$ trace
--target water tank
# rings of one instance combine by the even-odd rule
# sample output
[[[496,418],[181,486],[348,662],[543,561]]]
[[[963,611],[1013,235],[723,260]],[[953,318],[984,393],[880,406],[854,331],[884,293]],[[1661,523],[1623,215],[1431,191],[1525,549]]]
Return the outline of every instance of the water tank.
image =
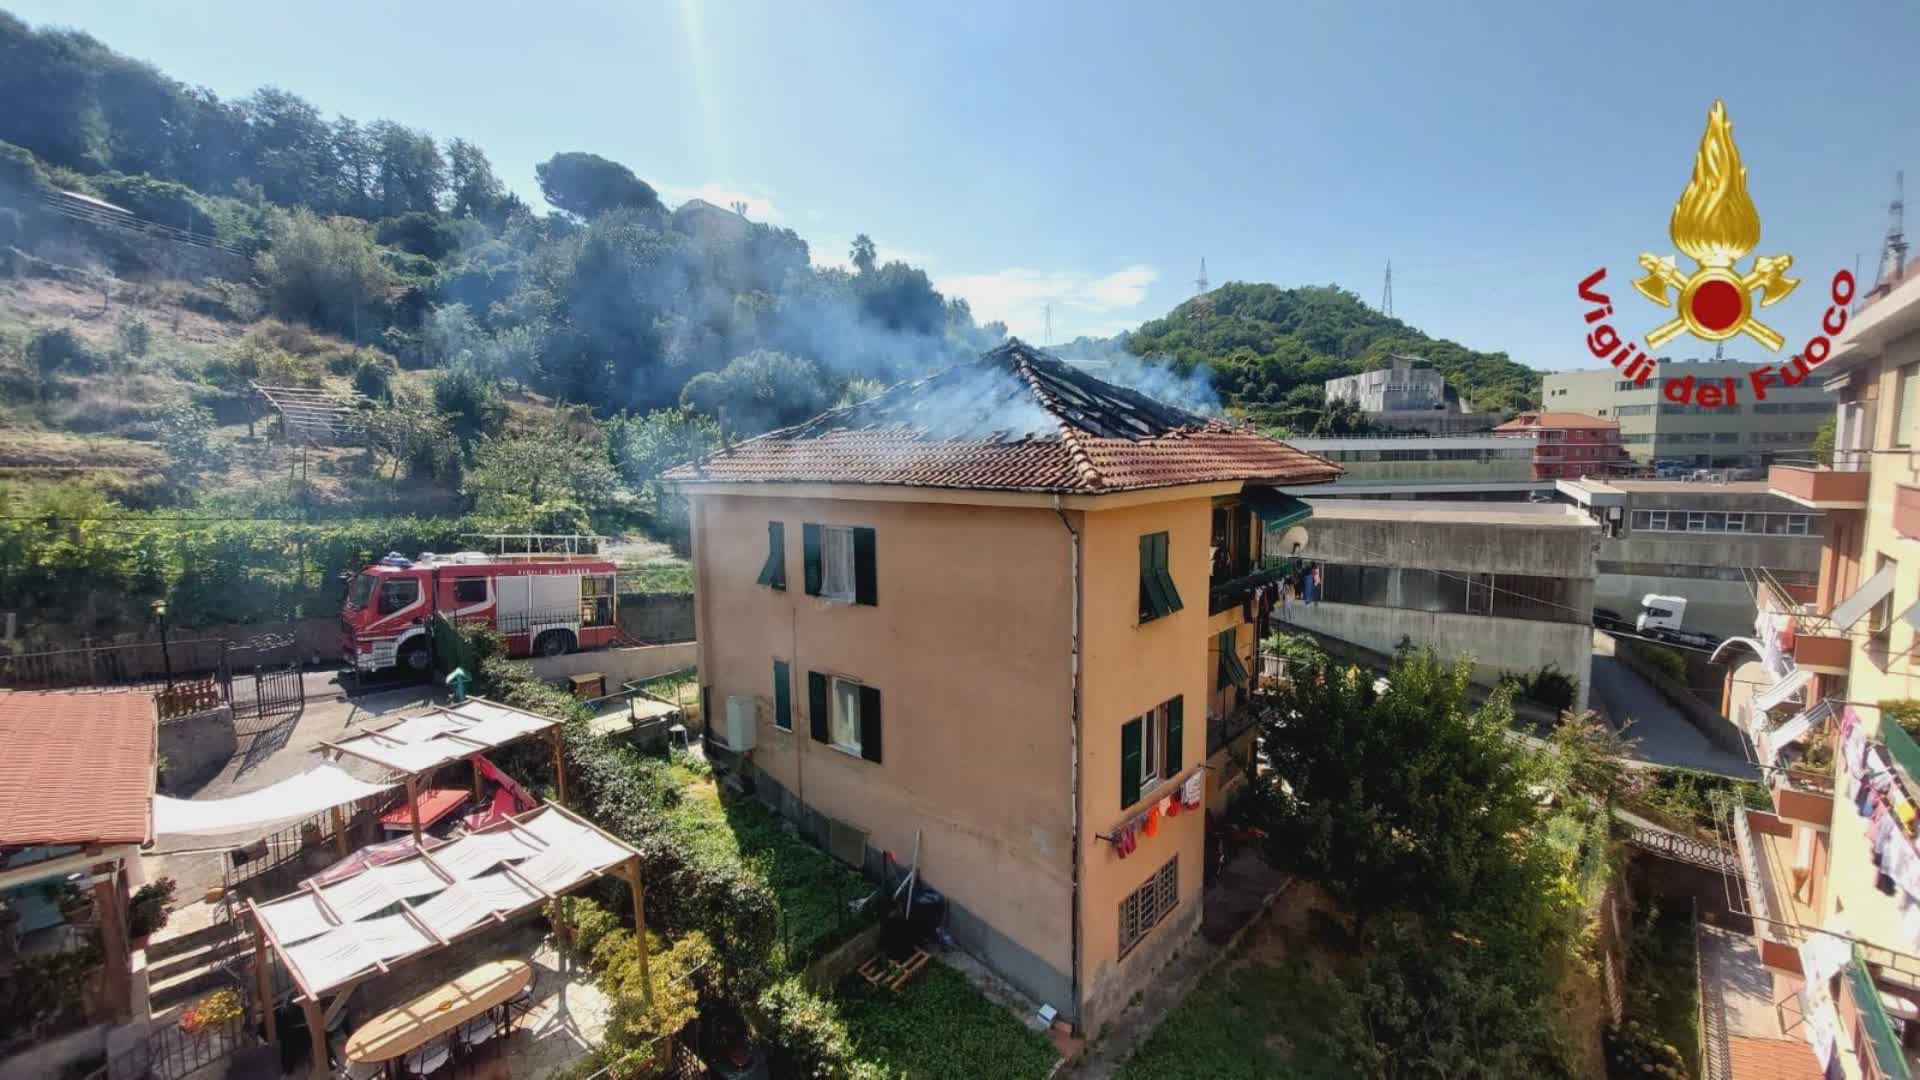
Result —
[[[756,707],[754,698],[749,695],[732,695],[727,698],[725,741],[728,748],[738,754],[752,750],[755,744]]]

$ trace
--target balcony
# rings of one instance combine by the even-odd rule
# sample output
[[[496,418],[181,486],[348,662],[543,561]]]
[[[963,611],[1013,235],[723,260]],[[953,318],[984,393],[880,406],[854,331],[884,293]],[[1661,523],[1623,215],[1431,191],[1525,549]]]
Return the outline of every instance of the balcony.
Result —
[[[1870,1074],[1888,1080],[1909,1080],[1911,1075],[1909,1063],[1900,1035],[1885,1007],[1885,999],[1875,982],[1865,952],[1856,947],[1853,960],[1843,971],[1839,1012],[1843,1020],[1850,1017],[1857,1021],[1862,1039],[1855,1040],[1855,1047],[1864,1054],[1874,1071]]]
[[[1210,709],[1207,719],[1207,755],[1210,759],[1253,728],[1257,719],[1257,711],[1250,706],[1242,704],[1239,708],[1224,713]]]
[[[1770,792],[1776,815],[1784,820],[1825,829],[1831,820],[1833,799],[1833,781],[1830,760],[1825,772],[1796,765],[1773,773]]]
[[[1810,465],[1774,465],[1769,469],[1768,486],[1771,493],[1808,507],[1824,510],[1864,509],[1867,505],[1869,476],[1863,464],[1849,462],[1847,467],[1833,468]]]
[[[1218,614],[1239,604],[1257,589],[1279,580],[1293,570],[1293,560],[1273,560],[1248,572],[1237,572],[1229,567],[1209,580],[1209,615]]]
[[[1904,484],[1897,484],[1895,493],[1893,523],[1896,534],[1911,539],[1920,539],[1920,487]]]
[[[1753,917],[1755,939],[1765,965],[1794,975],[1802,972],[1796,946],[1803,937],[1799,928],[1820,925],[1820,916],[1813,904],[1811,872],[1795,876],[1795,838],[1793,825],[1773,814],[1739,807],[1733,811],[1733,830],[1748,902],[1748,913]]]

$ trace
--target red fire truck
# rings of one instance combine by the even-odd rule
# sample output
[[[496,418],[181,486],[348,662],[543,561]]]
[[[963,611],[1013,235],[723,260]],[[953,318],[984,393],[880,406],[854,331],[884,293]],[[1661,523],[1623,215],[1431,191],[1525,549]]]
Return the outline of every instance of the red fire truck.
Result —
[[[351,577],[341,616],[341,645],[345,664],[365,673],[400,667],[423,673],[432,663],[430,620],[436,611],[457,622],[481,622],[503,633],[512,656],[553,655],[611,645],[617,636],[617,565],[599,556],[566,551],[500,555],[471,551],[438,555],[426,552],[413,560],[393,553]]]

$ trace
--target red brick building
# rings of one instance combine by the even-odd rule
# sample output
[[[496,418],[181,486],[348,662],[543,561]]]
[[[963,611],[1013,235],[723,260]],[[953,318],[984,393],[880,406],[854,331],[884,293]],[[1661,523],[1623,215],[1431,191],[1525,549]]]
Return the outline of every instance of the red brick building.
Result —
[[[1533,462],[1533,479],[1577,478],[1588,475],[1609,475],[1623,470],[1630,463],[1617,422],[1575,412],[1526,412],[1492,430],[1496,434],[1536,436]]]

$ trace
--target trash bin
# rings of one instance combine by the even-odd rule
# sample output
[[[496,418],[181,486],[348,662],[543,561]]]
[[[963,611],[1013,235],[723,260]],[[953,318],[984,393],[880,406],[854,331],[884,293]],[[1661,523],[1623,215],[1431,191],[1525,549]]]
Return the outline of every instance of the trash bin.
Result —
[[[912,908],[906,915],[912,925],[917,938],[922,941],[932,939],[936,930],[944,925],[947,909],[947,903],[943,895],[932,888],[921,887],[915,889],[912,900]]]

